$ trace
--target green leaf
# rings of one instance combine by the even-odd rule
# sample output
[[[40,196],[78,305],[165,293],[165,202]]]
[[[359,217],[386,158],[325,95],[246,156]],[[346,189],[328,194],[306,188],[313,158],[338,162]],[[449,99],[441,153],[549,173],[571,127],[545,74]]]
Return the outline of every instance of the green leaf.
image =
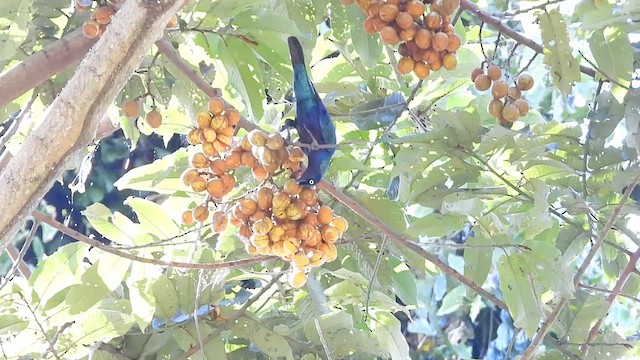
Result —
[[[133,261],[113,254],[98,250],[100,254],[97,268],[97,272],[108,289],[112,291],[118,288],[122,283],[131,266]]]
[[[609,304],[604,296],[596,295],[589,295],[575,315],[573,320],[566,335],[572,342],[581,343],[587,341],[589,332],[591,328],[596,321],[601,319],[606,316],[609,309]]]
[[[616,84],[612,84],[612,93],[619,103],[623,103],[627,92],[625,88],[630,86],[633,69],[633,50],[629,40],[628,33],[618,26],[613,27],[611,26],[596,31],[588,39],[592,53],[600,70],[609,77],[625,87],[622,87]]]
[[[374,68],[382,52],[382,44],[378,35],[371,35],[366,33],[362,25],[365,19],[365,16],[361,9],[356,6],[347,6],[346,9],[347,16],[350,23],[356,25],[350,27],[351,37],[355,50],[358,54],[363,65],[369,68]]]
[[[38,296],[42,304],[46,304],[47,300],[62,290],[79,282],[81,273],[84,269],[83,260],[89,247],[85,243],[76,242],[60,247],[56,252],[46,259],[36,267],[29,280],[30,284],[34,291]]]
[[[264,327],[260,322],[252,317],[244,316],[237,321],[232,329],[232,333],[236,336],[249,339],[252,343],[254,345],[271,358],[277,358],[294,359],[292,348],[284,337],[277,333]]]
[[[154,235],[160,239],[166,239],[174,237],[181,233],[180,229],[174,221],[159,204],[145,199],[134,197],[128,197],[124,202],[124,204],[130,206],[136,214],[137,218],[140,223],[139,231],[145,233]]]
[[[402,360],[409,359],[409,347],[406,339],[401,332],[400,321],[393,315],[387,312],[377,311],[373,316],[371,324],[371,329],[379,339],[381,344],[386,348],[392,360]]]
[[[538,17],[544,46],[544,62],[551,67],[551,73],[555,86],[566,96],[571,93],[571,88],[574,82],[580,80],[580,71],[578,62],[572,55],[572,49],[567,31],[567,26],[561,14],[556,8],[548,12],[541,12]]]
[[[251,8],[234,17],[233,24],[244,30],[265,30],[282,33],[295,36],[302,36],[296,25],[297,24],[288,17],[287,17],[268,9],[260,8]]]
[[[490,237],[486,234],[484,230],[478,227],[474,230],[476,235],[475,237],[468,237],[467,244],[471,247],[464,249],[464,275],[469,278],[475,283],[480,286],[483,285],[488,275],[492,265],[492,258],[493,248],[487,247],[473,247],[476,245],[485,246],[494,244]]]
[[[131,303],[132,313],[134,316],[136,323],[140,329],[144,329],[153,319],[157,304],[156,299],[153,294],[153,285],[156,280],[161,274],[161,267],[133,262],[131,270],[131,274],[127,279],[127,287],[129,291],[129,298]]]
[[[399,232],[403,232],[406,226],[405,224],[403,211],[398,203],[383,198],[384,195],[380,192],[372,194],[361,192],[356,193],[357,198],[365,208],[371,212],[381,220],[384,224],[388,226],[393,230]]]
[[[407,229],[405,233],[410,236],[415,237],[425,236],[426,237],[442,237],[460,230],[467,222],[467,217],[458,216],[451,214],[443,214],[433,213],[417,219]]]
[[[72,285],[65,299],[65,303],[69,305],[69,313],[72,315],[79,314],[87,310],[95,305],[109,294],[112,292],[103,281],[98,271],[98,264],[94,264],[81,275],[82,284]]]
[[[538,328],[541,315],[529,278],[529,273],[533,270],[529,268],[524,254],[515,254],[508,256],[502,256],[498,263],[498,268],[500,283],[500,289],[511,316],[514,320],[514,326],[524,329],[530,339]]]
[[[226,37],[224,42],[217,42],[219,46],[215,49],[209,51],[216,51],[227,72],[229,85],[233,87],[240,94],[252,120],[257,121],[261,119],[263,114],[263,101],[265,98],[262,81],[262,75],[259,71],[260,65],[249,45],[243,41],[234,37]],[[216,35],[208,35],[209,42],[215,43],[214,40],[218,40]]]
[[[119,190],[123,190],[127,189],[141,191],[149,191],[161,194],[173,194],[178,190],[183,190],[185,189],[181,179],[181,173],[187,168],[188,158],[187,152],[184,148],[157,160],[152,163],[135,168],[129,171],[113,184]]]
[[[443,316],[454,312],[460,308],[464,304],[465,292],[465,286],[459,285],[447,293],[442,300],[442,304],[438,310],[436,316]]]
[[[6,336],[7,335],[12,335],[16,333],[20,332],[29,326],[29,321],[23,319],[18,316],[8,314],[10,315],[0,315],[0,335]]]
[[[5,28],[5,21],[0,21],[0,62],[11,59],[16,55],[20,46],[27,38],[29,31],[28,25],[31,19],[32,6],[33,0],[24,0],[20,1],[11,1],[11,7],[0,13],[0,20],[6,19],[7,26]]]
[[[346,6],[339,1],[341,0],[331,0],[331,27],[333,36],[337,39],[341,41],[347,41],[349,35],[348,33],[350,26],[346,10]]]
[[[95,230],[107,239],[113,242],[124,245],[135,245],[134,238],[137,232],[132,232],[133,223],[129,221],[129,226],[119,226],[115,224],[116,215],[112,213],[110,209],[101,203],[94,203],[86,208],[82,213],[86,218]],[[121,225],[127,220],[120,219]],[[121,213],[120,216],[124,217]]]
[[[167,320],[175,316],[179,308],[179,302],[178,295],[174,286],[171,282],[165,275],[160,275],[152,285],[152,291],[156,301],[156,315],[166,320]]]

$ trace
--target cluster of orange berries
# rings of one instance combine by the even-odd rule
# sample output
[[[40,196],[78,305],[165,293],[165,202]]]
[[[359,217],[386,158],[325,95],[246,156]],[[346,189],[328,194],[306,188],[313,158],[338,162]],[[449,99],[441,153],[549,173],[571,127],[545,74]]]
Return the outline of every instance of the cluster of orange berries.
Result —
[[[131,119],[134,119],[138,117],[141,111],[141,105],[138,98],[137,99],[129,100],[122,103],[121,108],[123,115]],[[162,115],[156,108],[154,108],[146,114],[145,120],[148,125],[153,128],[157,128],[161,125],[163,120]]]
[[[198,113],[196,118],[197,128],[192,130],[187,137],[190,144],[199,149],[190,156],[190,167],[182,173],[182,182],[196,192],[206,194],[203,203],[183,212],[182,221],[186,226],[212,218],[211,229],[216,233],[224,232],[229,224],[235,226],[249,254],[266,254],[279,256],[292,264],[293,270],[289,279],[291,285],[298,288],[306,283],[308,270],[336,259],[337,250],[334,244],[348,228],[348,223],[343,217],[335,216],[329,207],[320,205],[317,190],[299,186],[295,180],[289,179],[281,186],[276,185],[273,178],[284,171],[292,175],[299,172],[305,155],[300,147],[286,145],[283,137],[279,133],[268,134],[260,130],[253,130],[234,143],[235,126],[240,120],[240,114],[220,97],[214,97],[209,100],[209,111]],[[254,178],[263,182],[255,190],[239,198],[223,202],[223,198],[235,188],[236,180],[233,171],[241,166],[249,167]],[[210,205],[215,209],[210,213]]]
[[[522,96],[522,92],[530,90],[534,84],[534,80],[532,76],[528,74],[521,74],[514,80],[514,86],[509,86],[506,80],[502,79],[502,70],[496,65],[492,64],[487,67],[486,72],[481,68],[474,69],[471,74],[471,79],[474,83],[475,88],[480,91],[484,91],[490,88],[493,98],[488,106],[488,110],[489,114],[499,120],[499,122],[503,127],[511,128],[513,124],[519,117],[524,116],[529,112],[529,104]]]
[[[124,0],[110,0],[110,4],[99,6],[92,14],[90,19],[84,22],[82,29],[85,36],[90,39],[96,38],[102,35],[112,20],[112,18],[118,9],[117,5],[121,4]],[[93,0],[74,0],[74,8],[79,11],[85,11],[90,10],[93,4]],[[168,22],[166,27],[170,29],[178,27],[178,17],[174,14]],[[182,6],[188,5],[188,0],[184,0]]]
[[[431,71],[437,71],[441,69],[452,70],[457,66],[456,51],[461,47],[461,39],[455,34],[455,30],[451,22],[451,16],[459,6],[460,0],[449,0],[427,1],[430,5],[429,11],[425,14],[426,7],[424,2],[419,0],[342,0],[342,4],[351,4],[355,2],[368,16],[364,23],[364,30],[371,34],[379,32],[383,42],[390,45],[399,45],[398,51],[402,57],[398,62],[397,69],[402,74],[407,74],[413,71],[416,76],[421,79],[428,77]]]

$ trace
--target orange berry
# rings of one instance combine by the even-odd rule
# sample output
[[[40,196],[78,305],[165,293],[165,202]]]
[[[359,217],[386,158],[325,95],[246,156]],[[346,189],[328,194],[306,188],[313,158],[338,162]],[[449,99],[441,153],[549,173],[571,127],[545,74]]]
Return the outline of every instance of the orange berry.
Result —
[[[456,51],[460,48],[461,44],[461,38],[454,34],[450,34],[452,35],[448,35],[449,41],[446,49],[447,51],[452,53]]]
[[[193,214],[191,210],[186,210],[182,213],[181,220],[182,224],[187,225],[191,225],[195,222],[193,216]]]
[[[268,179],[270,175],[264,168],[264,167],[257,165],[259,166],[252,168],[252,173],[255,179],[262,181]]]
[[[318,221],[319,224],[324,225],[328,225],[333,219],[333,213],[332,209],[326,206],[321,206],[318,211],[317,215]]]
[[[82,29],[84,36],[90,39],[92,39],[97,38],[100,34],[100,24],[99,24],[94,20],[88,20],[84,22]]]
[[[374,26],[375,20],[378,18],[376,17],[368,17],[363,23],[363,28],[368,34],[372,34],[376,33],[376,31]]]
[[[269,233],[273,228],[273,223],[271,219],[267,219],[265,218],[254,222],[254,223],[252,227],[254,233],[261,235],[268,235]]]
[[[386,26],[380,30],[380,35],[383,42],[387,44],[394,45],[399,43],[400,39],[399,35],[394,27],[388,26]]]
[[[218,154],[218,150],[215,148],[213,143],[208,143],[208,142],[202,144],[203,153],[206,155],[211,157],[219,155]]]
[[[239,167],[242,163],[241,158],[242,154],[237,152],[232,152],[225,157],[225,166],[230,169],[235,169]]]
[[[294,179],[289,179],[283,186],[283,191],[292,196],[298,195],[301,192],[302,188]]]
[[[305,285],[305,284],[307,280],[307,276],[304,272],[294,271],[296,272],[292,272],[288,279],[289,284],[293,287],[296,288],[300,288]],[[340,0],[344,3],[345,0]],[[349,1],[351,0],[346,0]]]
[[[398,61],[397,68],[399,73],[402,74],[406,74],[412,71],[414,66],[414,62],[412,58],[410,57],[403,57]]]
[[[495,98],[502,98],[506,96],[508,92],[508,84],[503,80],[494,81],[491,89],[492,96]]]
[[[534,83],[534,80],[532,76],[528,74],[522,74],[517,78],[516,82],[517,84],[517,88],[521,90],[521,91],[525,91],[529,90],[533,87]]]
[[[508,95],[511,99],[516,100],[521,98],[521,92],[519,88],[511,86],[513,87],[509,87],[508,91]]]
[[[318,204],[318,195],[316,191],[315,190],[308,187],[305,187],[300,190],[299,197],[299,199],[306,205],[312,207]]]
[[[399,12],[397,16],[396,17],[396,23],[400,29],[408,29],[412,27],[414,23],[414,20],[412,16],[407,12]]]
[[[214,142],[217,138],[217,134],[215,130],[211,128],[206,128],[202,129],[201,133],[202,139],[201,137],[201,142],[210,142],[210,143]]]
[[[365,12],[370,17],[377,17],[379,13],[379,8],[380,10],[381,4],[378,2],[371,2],[367,8]]]
[[[162,116],[159,111],[158,111],[154,109],[148,113],[146,117],[146,121],[149,126],[153,128],[158,128],[162,123]]]
[[[192,167],[193,167],[197,169],[201,169],[209,166],[209,160],[205,154],[201,153],[196,153],[191,156],[190,164],[191,162]]]
[[[418,47],[422,49],[427,49],[431,47],[432,38],[433,36],[432,32],[426,29],[422,28],[417,31],[415,38],[415,42]]]
[[[122,110],[124,115],[129,118],[133,118],[137,117],[140,111],[140,105],[138,101],[131,100],[124,102],[122,105]]]
[[[215,116],[219,115],[224,111],[225,107],[225,101],[220,97],[216,96],[209,99],[208,108],[211,113]]]
[[[435,51],[440,52],[438,51],[443,51],[447,48],[449,40],[449,39],[448,35],[443,32],[436,32],[432,39],[432,46]]]
[[[192,212],[193,212],[193,217],[196,221],[200,222],[204,222],[208,218],[209,212],[209,211],[206,206],[200,205],[194,208]]]
[[[484,74],[483,70],[480,68],[476,68],[472,70],[471,75],[471,80],[475,82],[476,78],[480,75]]]
[[[235,177],[231,174],[227,173],[220,175],[220,180],[222,181],[223,185],[223,189],[225,194],[229,193],[233,188],[235,185]]]
[[[442,58],[443,67],[447,70],[454,70],[457,65],[457,59],[455,55],[451,53],[446,53]]]
[[[250,243],[259,249],[262,248],[269,246],[269,238],[270,237],[261,235],[253,234],[250,238]]]
[[[519,111],[517,107],[513,104],[508,104],[504,106],[502,113],[502,117],[505,121],[510,122],[514,122],[519,116]]]
[[[200,143],[200,140],[199,129],[191,129],[187,136],[187,140],[190,145],[195,145]]]
[[[309,267],[310,263],[310,259],[304,253],[300,252],[300,253],[295,254],[292,259],[292,266],[297,269],[301,270],[305,270]]]
[[[207,187],[207,183],[203,177],[199,175],[199,176],[193,179],[190,185],[193,191],[197,192],[201,192],[205,190]]]
[[[487,110],[490,115],[496,118],[498,118],[501,116],[504,106],[503,102],[499,99],[493,98],[495,99],[492,99],[488,105],[488,106]]]
[[[259,147],[265,146],[267,141],[267,137],[265,133],[260,130],[256,129],[248,133],[248,139],[252,146]]]
[[[430,73],[430,69],[428,65],[423,61],[419,61],[414,63],[413,71],[418,78],[422,80],[426,79],[429,75]]]
[[[484,91],[490,88],[491,86],[491,81],[488,77],[488,76],[484,74],[479,74],[476,78],[474,82],[476,89],[480,91]]]
[[[324,226],[321,232],[323,240],[329,243],[330,243],[336,242],[340,235],[338,231],[335,227],[329,226]]]
[[[417,18],[423,15],[425,11],[425,6],[423,2],[421,1],[415,0],[411,0],[410,2],[406,4],[406,11],[415,18]]]
[[[197,170],[192,168],[193,169],[188,169],[183,172],[181,176],[183,182],[185,186],[190,186],[192,182],[200,176]]]
[[[400,32],[400,37],[402,41],[407,42],[413,40],[417,31],[417,30],[421,28],[415,23],[408,29],[402,29]]]
[[[253,199],[249,198],[245,198],[240,201],[239,206],[239,210],[244,214],[248,216],[252,215],[258,210],[257,206],[257,202]]]
[[[443,66],[441,58],[438,55],[430,64],[429,62],[429,66],[432,71],[436,71],[440,69]]]
[[[443,0],[441,6],[442,10],[445,14],[449,15],[453,14],[460,4],[460,0]]]
[[[212,118],[210,114],[206,112],[198,112],[196,116],[196,123],[198,127],[198,128],[202,129],[210,127]]]
[[[273,195],[272,204],[274,209],[278,209],[285,210],[287,207],[291,202],[290,196],[287,193],[283,192],[279,192]]]
[[[263,187],[258,190],[257,197],[257,201],[258,209],[265,211],[269,210],[271,208],[272,204],[273,196],[273,192],[271,188],[265,187]]]
[[[373,28],[375,31],[376,32],[380,32],[388,23],[378,17],[375,17],[373,20]]]
[[[178,19],[176,15],[174,14],[169,20],[166,26],[166,28],[171,29],[177,28],[178,26]]]
[[[116,12],[116,8],[110,5],[106,5],[108,6],[103,6],[96,9],[91,18],[101,25],[106,25],[110,23],[112,19],[112,17],[115,13]]]
[[[424,23],[428,29],[435,31],[439,31],[442,24],[442,18],[438,13],[431,11],[433,12],[428,13],[424,19]]]
[[[278,133],[273,133],[268,136],[266,143],[266,147],[272,150],[277,150],[281,149],[284,145],[284,138]]]
[[[221,211],[217,211],[213,213],[213,221],[211,226],[214,233],[221,233],[225,231],[228,223],[226,214]]]
[[[380,7],[378,15],[380,19],[386,22],[390,22],[395,20],[399,12],[399,10],[397,6],[393,4],[387,3]]]
[[[227,120],[228,124],[228,126],[233,126],[240,122],[241,117],[240,113],[235,109],[233,108],[229,108],[225,110],[225,116]]]
[[[228,127],[228,123],[226,117],[225,117],[221,115],[217,115],[212,118],[210,127],[211,126],[216,132],[222,132],[223,130],[224,129]]]
[[[206,183],[206,187],[207,191],[212,198],[217,199],[221,199],[224,195],[224,185],[220,179],[215,178],[210,180]]]
[[[348,228],[348,222],[344,217],[340,216],[337,216],[333,218],[332,223],[334,225],[338,232],[342,234],[346,232]]]
[[[529,111],[529,103],[524,99],[516,99],[513,104],[518,110],[520,116],[525,116]]]
[[[493,64],[488,66],[487,71],[487,76],[493,81],[499,80],[501,78],[502,74],[500,67],[496,65]]]

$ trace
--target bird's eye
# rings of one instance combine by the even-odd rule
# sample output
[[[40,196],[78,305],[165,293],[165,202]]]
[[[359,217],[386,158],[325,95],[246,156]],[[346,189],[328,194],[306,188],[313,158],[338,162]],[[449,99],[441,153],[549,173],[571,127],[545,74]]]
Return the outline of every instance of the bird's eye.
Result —
[[[315,183],[316,182],[312,179],[309,180],[309,185],[314,185]]]

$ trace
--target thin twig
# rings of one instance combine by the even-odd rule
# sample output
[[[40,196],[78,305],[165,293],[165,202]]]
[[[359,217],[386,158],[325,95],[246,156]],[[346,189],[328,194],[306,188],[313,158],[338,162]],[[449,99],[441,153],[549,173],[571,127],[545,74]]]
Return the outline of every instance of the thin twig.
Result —
[[[610,76],[600,68],[593,62],[585,56],[581,50],[578,50],[578,52],[584,60],[588,62],[595,70],[603,76],[610,82],[628,91],[631,89],[627,86],[622,84]]]
[[[604,239],[612,227],[620,212],[626,203],[633,189],[640,181],[640,170],[636,170],[636,175],[625,191],[619,204],[613,211],[604,227],[602,229],[598,237],[594,242],[591,248],[580,267],[574,275],[573,281],[575,286],[579,285],[582,276],[590,264],[593,258],[602,245]],[[569,300],[561,297],[551,313],[539,328],[534,337],[522,356],[522,360],[528,360],[533,359],[535,352],[559,316],[561,311]]]
[[[256,294],[252,297],[237,311],[232,314],[224,323],[219,325],[215,330],[201,341],[204,346],[219,336],[222,332],[235,324],[237,320],[242,317],[250,306],[267,292],[282,276],[285,272],[282,272],[277,275]],[[179,360],[186,360],[202,348],[200,344],[198,344],[193,346],[180,356]]]
[[[566,0],[550,0],[548,2],[530,7],[525,9],[522,9],[512,12],[494,13],[493,16],[498,17],[512,17],[523,13],[527,13],[538,9],[544,9],[548,6],[559,3],[564,1]]]
[[[581,283],[578,286],[582,288],[594,291],[602,292],[610,294],[614,293],[613,292],[612,290],[605,289],[603,288],[595,287]],[[627,298],[638,303],[640,303],[640,298],[636,297],[623,293],[619,293],[616,295]]]

